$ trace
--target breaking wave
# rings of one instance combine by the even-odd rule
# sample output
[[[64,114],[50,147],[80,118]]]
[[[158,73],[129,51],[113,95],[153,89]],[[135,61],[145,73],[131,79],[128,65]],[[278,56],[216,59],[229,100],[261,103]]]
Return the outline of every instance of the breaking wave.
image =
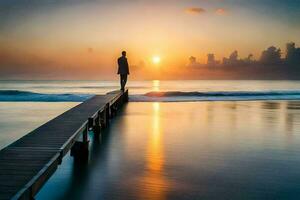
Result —
[[[11,90],[0,90],[0,102],[51,102],[81,102],[86,100],[93,96],[94,95],[86,94],[44,94],[31,92],[27,91]]]
[[[132,102],[184,102],[207,101],[243,101],[266,100],[300,100],[300,90],[286,90],[284,91],[248,91],[204,92],[184,92],[178,91],[156,92],[150,92],[145,94],[139,95],[134,94],[129,96],[129,100]],[[67,93],[61,94],[47,94],[16,90],[0,90],[0,102],[66,102],[82,102],[92,97],[92,94],[71,94]]]

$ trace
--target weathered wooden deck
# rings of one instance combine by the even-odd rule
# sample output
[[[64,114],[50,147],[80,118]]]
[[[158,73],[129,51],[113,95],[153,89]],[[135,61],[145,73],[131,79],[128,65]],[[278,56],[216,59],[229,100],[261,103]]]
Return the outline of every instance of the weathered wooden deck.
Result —
[[[109,118],[128,100],[128,89],[124,92],[118,91],[104,95],[97,95],[60,115],[26,135],[0,151],[0,199],[33,199],[39,190],[55,171],[65,155],[72,148],[72,153],[76,158],[76,154],[80,153],[81,148],[73,149],[76,145],[80,147],[82,146],[88,148],[88,130],[93,129],[96,134],[100,134],[101,129],[107,126],[109,122]]]

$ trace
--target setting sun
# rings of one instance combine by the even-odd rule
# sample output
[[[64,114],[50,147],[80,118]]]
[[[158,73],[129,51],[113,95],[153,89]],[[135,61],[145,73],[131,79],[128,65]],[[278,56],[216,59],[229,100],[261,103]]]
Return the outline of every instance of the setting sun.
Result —
[[[160,63],[161,59],[159,56],[154,56],[152,57],[152,61],[155,65],[156,64]]]

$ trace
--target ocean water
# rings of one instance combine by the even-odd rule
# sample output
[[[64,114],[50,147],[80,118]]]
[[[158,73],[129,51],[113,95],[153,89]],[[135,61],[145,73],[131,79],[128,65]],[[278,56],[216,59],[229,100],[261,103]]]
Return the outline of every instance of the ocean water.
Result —
[[[300,199],[300,82],[296,81],[135,81],[131,81],[129,85],[130,93],[130,101],[112,121],[110,126],[99,140],[94,139],[90,132],[90,157],[87,163],[79,165],[68,154],[64,159],[62,164],[37,195],[36,199],[178,199]],[[3,147],[52,118],[95,94],[102,94],[118,88],[118,81],[0,81],[0,147]]]
[[[131,102],[183,102],[206,101],[257,100],[300,100],[300,81],[211,81],[198,81],[194,80],[174,81],[163,81],[156,80],[152,81],[130,81],[128,85],[130,92],[130,98]],[[81,102],[96,94],[104,94],[110,91],[119,89],[119,83],[116,81],[0,81],[0,102]]]

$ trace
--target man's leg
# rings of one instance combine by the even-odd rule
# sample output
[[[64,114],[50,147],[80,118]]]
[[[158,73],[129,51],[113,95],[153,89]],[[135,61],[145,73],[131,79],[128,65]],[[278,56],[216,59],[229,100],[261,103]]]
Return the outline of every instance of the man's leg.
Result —
[[[123,75],[120,74],[120,81],[121,91],[123,88]]]
[[[122,80],[124,80],[124,84],[123,88],[124,90],[127,82],[127,75],[128,74],[124,75],[124,79]]]

